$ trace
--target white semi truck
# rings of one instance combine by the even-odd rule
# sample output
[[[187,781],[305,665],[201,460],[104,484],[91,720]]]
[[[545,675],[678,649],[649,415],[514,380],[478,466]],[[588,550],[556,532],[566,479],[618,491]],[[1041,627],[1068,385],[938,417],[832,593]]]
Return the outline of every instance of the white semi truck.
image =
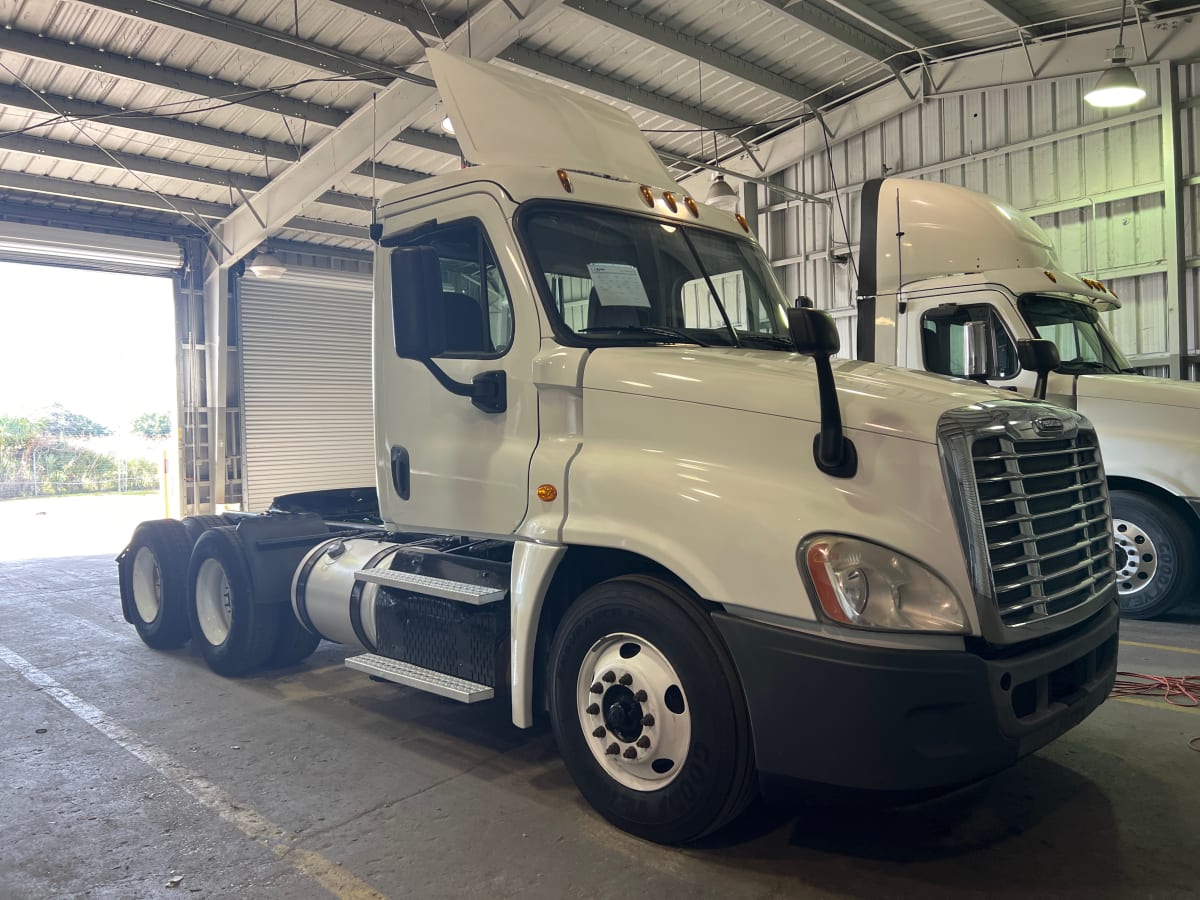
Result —
[[[118,562],[124,614],[150,647],[175,648],[192,639],[214,671],[231,676],[304,659],[321,637],[362,649],[345,663],[376,677],[462,701],[504,702],[521,728],[547,712],[567,768],[590,804],[617,826],[657,842],[689,842],[730,822],[756,793],[779,779],[906,795],[954,788],[1006,767],[1079,723],[1106,697],[1115,675],[1118,614],[1105,474],[1094,430],[1080,414],[987,388],[870,363],[829,362],[839,343],[831,320],[813,310],[790,310],[744,220],[684,197],[628,117],[591,99],[431,50],[435,77],[471,166],[395,191],[383,200],[375,261],[374,374],[377,486],[279,497],[269,513],[142,523]]]
[[[1113,514],[1118,561],[1118,592],[1123,615],[1139,618],[1159,616],[1200,593],[1200,393],[1199,383],[1136,375],[1098,315],[1121,307],[1118,298],[1102,282],[1065,273],[1051,240],[1029,216],[986,195],[956,186],[901,178],[868,181],[862,193],[860,227],[858,358],[982,381],[1032,395],[1037,374],[1020,364],[1017,343],[1034,337],[1055,342],[1062,360],[1044,387],[1048,399],[1081,412],[1094,424],[1102,443]]]

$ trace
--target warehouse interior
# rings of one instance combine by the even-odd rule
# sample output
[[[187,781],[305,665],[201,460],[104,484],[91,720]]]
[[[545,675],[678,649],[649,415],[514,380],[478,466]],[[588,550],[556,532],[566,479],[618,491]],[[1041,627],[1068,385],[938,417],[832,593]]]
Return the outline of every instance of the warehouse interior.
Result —
[[[214,516],[264,512],[284,494],[373,485],[384,460],[378,447],[372,340],[375,233],[383,197],[471,168],[428,62],[436,49],[579,94],[626,114],[649,144],[679,197],[739,214],[788,301],[803,296],[831,319],[843,360],[904,361],[868,345],[863,273],[876,243],[868,200],[878,179],[916,179],[979,191],[1032,219],[1051,241],[1061,267],[1104,300],[1096,318],[1133,374],[1188,385],[1200,377],[1200,4],[1171,0],[16,0],[0,9],[0,261],[152,276],[172,285],[176,395],[165,480],[168,517],[226,526]],[[222,680],[193,645],[156,653],[140,645],[112,563],[130,536],[93,520],[41,530],[54,552],[0,555],[0,708],[9,744],[0,750],[9,790],[0,805],[0,895],[18,897],[171,895],[281,897],[626,896],[635,891],[728,896],[1194,896],[1200,865],[1192,821],[1200,790],[1200,591],[1195,573],[1200,545],[1200,491],[1148,490],[1153,515],[1191,524],[1176,547],[1118,502],[1138,490],[1103,446],[1113,503],[1122,598],[1138,594],[1138,579],[1183,579],[1167,605],[1121,608],[1117,693],[1075,729],[996,775],[944,796],[870,798],[802,792],[755,801],[731,824],[684,846],[663,846],[620,831],[579,796],[542,709],[521,729],[506,700],[466,705],[346,669],[347,647],[325,640],[300,663]],[[1164,472],[1190,468],[1200,399],[1140,400],[1135,385],[1122,408],[1131,428],[1150,429],[1152,403],[1169,412],[1134,455],[1162,458]],[[1097,107],[1087,95],[1114,76],[1143,93],[1125,106]],[[94,359],[62,359],[85,381]],[[809,722],[805,743],[820,742],[822,722]],[[34,302],[4,290],[0,306]]]

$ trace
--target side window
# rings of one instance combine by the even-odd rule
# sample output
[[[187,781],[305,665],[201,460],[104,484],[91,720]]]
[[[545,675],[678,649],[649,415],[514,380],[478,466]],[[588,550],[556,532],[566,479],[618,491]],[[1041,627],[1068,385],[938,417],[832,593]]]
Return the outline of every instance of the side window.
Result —
[[[1014,377],[1019,370],[1016,347],[994,308],[987,304],[953,305],[928,311],[922,319],[921,330],[922,353],[926,370],[936,373],[962,377],[965,373],[965,362],[963,358],[963,333],[965,323],[975,321],[988,321],[992,339],[988,363],[989,377],[1002,380]]]
[[[511,346],[513,330],[513,314],[511,300],[490,245],[480,223],[470,221],[456,223],[422,233],[418,242],[433,248],[438,255],[446,323],[446,356],[491,357],[502,355]]]

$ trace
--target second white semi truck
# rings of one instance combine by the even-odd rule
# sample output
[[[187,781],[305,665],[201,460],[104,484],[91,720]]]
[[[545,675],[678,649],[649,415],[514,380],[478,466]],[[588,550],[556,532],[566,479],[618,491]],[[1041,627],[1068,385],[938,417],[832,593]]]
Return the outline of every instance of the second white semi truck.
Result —
[[[435,76],[471,167],[401,188],[383,199],[375,262],[374,375],[376,486],[279,497],[270,513],[143,523],[119,561],[123,612],[149,646],[168,649],[192,640],[215,671],[232,676],[302,660],[322,637],[360,650],[346,664],[379,678],[465,702],[503,702],[520,728],[547,714],[567,768],[587,800],[614,825],[657,842],[689,842],[730,822],[756,793],[783,779],[899,795],[952,789],[1004,768],[1075,726],[1103,701],[1114,679],[1119,615],[1105,473],[1096,434],[1080,414],[992,389],[870,363],[829,363],[838,341],[830,319],[811,310],[790,310],[745,221],[685,197],[626,115],[570,92],[431,50]]]
[[[1037,376],[1019,361],[1018,342],[1045,338],[1056,343],[1061,362],[1047,378],[1046,397],[1083,413],[1094,424],[1102,442],[1114,520],[1120,606],[1126,617],[1153,618],[1200,596],[1200,383],[1137,375],[1105,327],[1099,314],[1120,308],[1118,297],[1101,282],[1065,272],[1050,238],[1029,216],[984,194],[952,185],[900,178],[870,180],[863,189],[860,220],[858,358],[982,381],[1031,396]]]

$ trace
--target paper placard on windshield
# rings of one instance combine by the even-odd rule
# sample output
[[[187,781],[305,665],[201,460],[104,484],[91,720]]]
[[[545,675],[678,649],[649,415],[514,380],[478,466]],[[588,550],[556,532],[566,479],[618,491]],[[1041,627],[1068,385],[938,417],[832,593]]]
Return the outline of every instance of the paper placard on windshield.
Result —
[[[650,308],[651,304],[637,268],[631,265],[615,263],[590,263],[587,265],[600,306]]]

